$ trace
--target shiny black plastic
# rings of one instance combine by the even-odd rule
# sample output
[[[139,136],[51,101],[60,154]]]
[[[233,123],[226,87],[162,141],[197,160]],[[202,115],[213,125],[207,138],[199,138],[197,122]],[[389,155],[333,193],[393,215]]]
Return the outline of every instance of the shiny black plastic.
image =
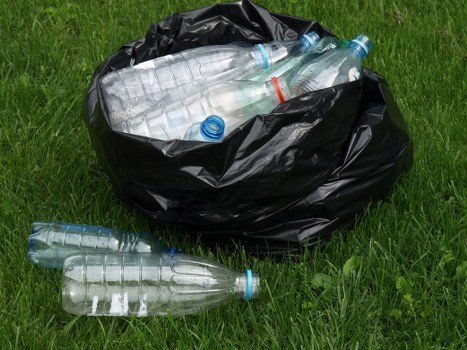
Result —
[[[170,16],[150,26],[145,38],[126,44],[116,53],[107,58],[96,71],[86,95],[83,116],[99,161],[120,197],[141,209],[158,223],[178,223],[189,232],[199,232],[206,242],[227,245],[240,240],[248,252],[272,254],[294,251],[328,237],[332,232],[355,221],[356,215],[372,204],[387,197],[399,176],[411,166],[413,153],[411,139],[400,111],[384,79],[373,71],[366,69],[362,80],[303,95],[277,106],[271,113],[257,116],[232,133],[221,144],[179,140],[163,141],[111,131],[107,110],[97,81],[107,73],[164,55],[199,46],[243,41],[255,44],[275,40],[294,40],[301,34],[314,30],[321,36],[333,34],[317,22],[270,12],[248,1],[220,4]]]

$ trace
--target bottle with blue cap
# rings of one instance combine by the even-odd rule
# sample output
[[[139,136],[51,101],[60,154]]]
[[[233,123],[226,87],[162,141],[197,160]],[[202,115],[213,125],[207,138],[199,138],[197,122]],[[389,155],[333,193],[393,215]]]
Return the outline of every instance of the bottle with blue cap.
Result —
[[[300,95],[309,92],[318,90],[361,79],[362,75],[362,59],[367,56],[372,47],[372,42],[367,36],[360,34],[348,44],[348,47],[332,50],[319,57],[316,58],[298,70],[291,79],[288,84],[293,95]]]
[[[116,130],[129,134],[143,136],[160,140],[184,139],[188,129],[194,124],[202,123],[208,117],[214,115],[222,118],[224,125],[224,137],[241,124],[256,115],[269,112],[276,106],[291,97],[284,80],[273,77],[270,81],[266,82],[242,80],[235,80],[215,85],[207,88],[202,92],[188,96],[182,100],[176,101],[162,108],[156,108],[150,109],[116,126]]]
[[[70,255],[82,252],[122,252],[137,253],[162,252],[166,251],[162,242],[153,235],[145,232],[127,232],[119,229],[97,226],[52,222],[34,222],[32,225],[32,231],[29,237],[29,256],[32,262],[43,267],[56,268],[62,268],[65,258]],[[171,251],[175,252],[175,248],[171,248]]]
[[[217,262],[204,258],[190,255],[162,253],[156,254],[129,254],[123,253],[95,254],[74,254],[65,259],[63,273],[62,303],[65,311],[77,315],[100,316],[134,316],[138,317],[171,315],[178,316],[197,313],[203,309],[213,307],[226,302],[235,297],[249,300],[257,297],[259,293],[259,276],[250,270],[238,273]]]
[[[299,40],[279,41],[255,45],[243,44],[218,45],[206,46],[185,50],[176,54],[164,56],[140,63],[134,66],[112,72],[104,76],[100,81],[101,89],[112,125],[116,125],[123,121],[131,118],[149,108],[156,106],[166,105],[173,101],[181,99],[190,94],[201,90],[205,87],[221,82],[233,79],[239,79],[254,72],[267,69],[292,56],[300,54],[312,47],[314,31],[302,36]]]
[[[127,133],[162,140],[183,139],[189,127],[193,124],[202,122],[207,116],[214,115],[221,117],[225,125],[224,132],[224,137],[231,133],[234,129],[255,116],[261,114],[269,113],[280,103],[308,92],[326,88],[361,78],[362,72],[361,61],[371,49],[371,42],[365,35],[360,35],[343,47],[336,48],[302,64],[293,67],[281,75],[272,77],[269,81],[235,80],[214,85],[207,88],[203,91],[189,96],[182,100],[174,102],[162,108],[156,108],[150,109],[118,125],[118,130]]]
[[[186,140],[199,141],[218,142],[222,141],[224,134],[225,124],[222,118],[216,115],[211,115],[201,122],[192,124],[187,131],[183,139]]]

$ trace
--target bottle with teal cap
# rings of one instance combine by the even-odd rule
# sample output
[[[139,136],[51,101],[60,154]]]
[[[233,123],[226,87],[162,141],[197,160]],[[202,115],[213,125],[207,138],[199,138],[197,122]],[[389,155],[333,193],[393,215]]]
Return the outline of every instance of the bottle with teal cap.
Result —
[[[65,258],[70,255],[82,252],[127,252],[132,253],[155,252],[161,252],[166,251],[162,242],[152,234],[145,232],[128,232],[118,229],[99,226],[53,222],[34,222],[32,225],[32,231],[29,237],[29,256],[32,262],[43,267],[58,268],[62,268]],[[176,251],[173,247],[171,251]]]
[[[211,308],[235,298],[243,298],[249,300],[257,297],[259,293],[259,276],[250,270],[240,273],[236,272],[217,262],[201,257],[182,254],[158,253],[154,254],[142,253],[138,254],[118,253],[99,254],[97,253],[72,255],[65,259],[63,273],[62,303],[65,311],[78,315],[99,316],[134,316],[138,317],[171,315],[180,316],[196,313],[206,308]]]
[[[175,54],[167,55],[143,62],[134,66],[111,72],[100,79],[100,86],[112,127],[117,131],[119,123],[129,119],[149,108],[157,106],[163,106],[214,84],[240,78],[258,71],[268,69],[292,56],[300,54],[309,49],[311,45],[307,38],[314,36],[314,31],[304,35],[297,40],[285,40],[253,45],[245,44],[215,45],[199,47],[185,50]]]

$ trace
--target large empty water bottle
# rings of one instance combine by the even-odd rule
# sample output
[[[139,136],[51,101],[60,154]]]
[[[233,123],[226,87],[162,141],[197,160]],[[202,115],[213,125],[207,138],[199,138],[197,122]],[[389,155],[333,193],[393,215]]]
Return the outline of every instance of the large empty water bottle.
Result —
[[[330,51],[320,57],[316,58],[306,65],[301,68],[292,78],[289,84],[292,95],[300,95],[305,93],[322,89],[360,79],[362,76],[362,69],[361,62],[363,58],[367,56],[372,47],[372,43],[368,37],[364,35],[359,35],[349,43],[347,48],[342,48]]]
[[[313,46],[319,37],[316,33],[311,32],[294,41],[277,41],[253,46],[248,44],[238,45],[223,45],[205,46],[186,50],[176,54],[164,56],[110,73],[103,77],[100,82],[104,99],[107,106],[111,124],[115,125],[161,103],[168,104],[173,101],[181,99],[208,86],[219,82],[237,79],[262,69],[266,69],[291,56],[298,55]]]
[[[265,82],[241,80],[232,81],[215,85],[206,89],[201,93],[190,95],[184,99],[172,103],[163,108],[156,108],[148,110],[126,121],[114,126],[114,130],[136,135],[145,136],[161,140],[182,139],[192,124],[201,123],[207,116],[216,115],[222,118],[225,124],[224,137],[243,122],[256,115],[269,112],[276,106],[285,100],[291,97],[284,79],[280,78]]]
[[[248,270],[244,273],[237,273],[216,262],[204,258],[180,254],[130,254],[115,253],[111,254],[94,254],[69,256],[64,262],[62,300],[64,309],[68,312],[79,315],[136,316],[170,315],[177,316],[197,313],[203,308],[209,308],[229,300],[229,298],[236,297],[250,299],[257,297],[259,290],[259,277]]]
[[[320,89],[355,80],[361,77],[361,61],[371,49],[371,42],[365,35],[359,35],[350,43],[348,48],[337,48],[315,58],[296,69],[291,69],[278,77],[274,77],[268,82],[245,80],[230,81],[212,86],[200,93],[194,94],[161,108],[150,109],[128,120],[114,126],[115,130],[162,140],[177,139],[183,139],[188,128],[193,124],[202,122],[207,116],[216,115],[222,118],[225,124],[224,136],[226,136],[237,127],[256,115],[268,113],[284,101],[310,91]]]
[[[99,251],[104,252],[161,252],[165,250],[162,242],[151,234],[142,232],[132,233],[120,230],[97,226],[70,224],[51,222],[36,222],[32,224],[32,232],[29,238],[29,255],[31,260],[35,263],[44,267],[61,268],[66,257],[81,252]]]

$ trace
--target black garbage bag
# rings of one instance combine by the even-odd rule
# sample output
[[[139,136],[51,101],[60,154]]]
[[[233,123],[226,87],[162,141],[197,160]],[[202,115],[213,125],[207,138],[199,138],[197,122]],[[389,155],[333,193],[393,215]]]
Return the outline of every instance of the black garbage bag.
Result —
[[[127,44],[104,61],[96,71],[86,95],[83,116],[99,161],[119,196],[142,210],[158,223],[182,225],[186,232],[198,232],[207,243],[227,245],[240,241],[247,251],[272,254],[296,251],[326,238],[337,229],[354,222],[357,214],[372,204],[387,197],[397,179],[412,163],[412,144],[405,122],[385,80],[377,73],[365,68],[362,80],[306,94],[281,104],[268,114],[256,116],[232,133],[220,144],[177,140],[163,141],[111,131],[107,110],[98,83],[99,79],[110,72],[164,55],[199,46],[244,41],[254,44],[276,40],[294,40],[302,34],[313,30],[321,36],[334,34],[315,21],[273,13],[249,1],[220,4],[170,16],[150,26],[145,38]]]

